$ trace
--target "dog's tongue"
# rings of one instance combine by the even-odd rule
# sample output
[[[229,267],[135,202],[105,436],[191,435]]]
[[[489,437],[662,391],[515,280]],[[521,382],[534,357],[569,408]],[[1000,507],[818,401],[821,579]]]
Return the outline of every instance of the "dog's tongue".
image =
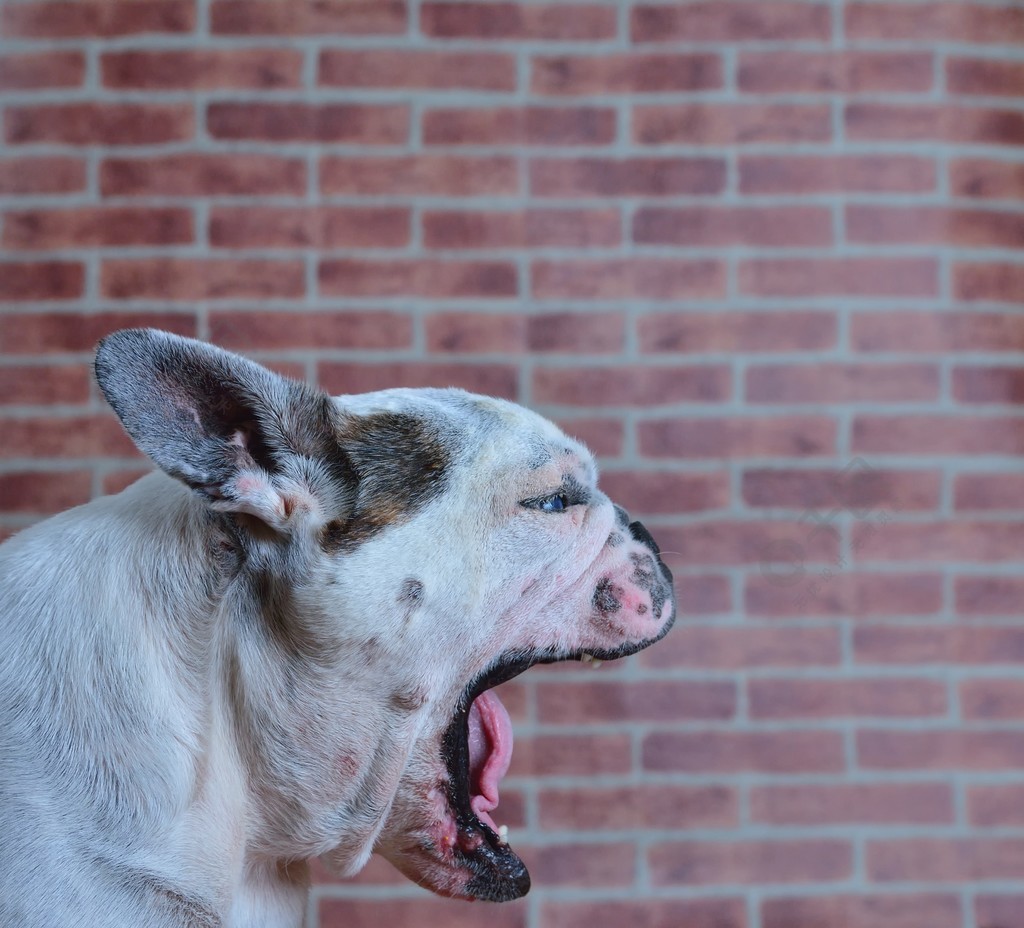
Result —
[[[498,830],[489,814],[498,806],[500,780],[508,771],[512,756],[513,736],[511,721],[504,706],[493,691],[484,691],[471,705],[468,718],[469,730],[470,792],[471,806],[475,814],[494,831]]]

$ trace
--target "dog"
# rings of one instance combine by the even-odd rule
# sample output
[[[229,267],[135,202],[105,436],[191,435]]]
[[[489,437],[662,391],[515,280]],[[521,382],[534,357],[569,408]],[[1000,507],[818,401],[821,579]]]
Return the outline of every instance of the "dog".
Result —
[[[550,422],[516,404],[452,389],[396,389],[334,398],[214,346],[151,329],[115,331],[99,344],[94,367],[99,386],[134,442],[161,468],[126,489],[26,528],[0,547],[0,924],[6,928],[295,928],[303,923],[313,857],[343,877],[357,873],[375,850],[419,884],[448,897],[506,902],[527,893],[530,876],[492,817],[512,750],[512,725],[493,688],[540,662],[620,658],[660,640],[676,618],[672,579],[649,532],[597,489],[593,457]]]

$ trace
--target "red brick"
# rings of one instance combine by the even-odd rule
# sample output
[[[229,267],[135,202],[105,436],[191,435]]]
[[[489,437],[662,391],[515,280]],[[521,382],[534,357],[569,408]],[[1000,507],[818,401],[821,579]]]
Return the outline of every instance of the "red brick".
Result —
[[[544,829],[588,831],[592,830],[673,829],[684,830],[737,827],[739,820],[736,790],[719,786],[680,786],[659,784],[655,786],[634,786],[611,788],[576,788],[569,790],[542,790],[538,796],[540,824]]]
[[[103,86],[120,89],[163,90],[253,89],[299,88],[302,84],[302,54],[299,50],[277,49],[219,49],[211,50],[129,51],[104,53],[100,59]]]
[[[934,258],[896,258],[876,257],[830,258],[753,259],[741,261],[739,266],[740,292],[749,295],[787,297],[824,296],[891,297],[938,297],[938,264]]]
[[[381,350],[410,348],[412,341],[412,320],[408,314],[382,310],[328,312],[232,311],[213,311],[209,319],[209,336],[211,341],[223,347],[239,351],[269,351],[307,348],[318,345],[330,346],[333,350],[352,349]]]
[[[633,240],[642,244],[714,247],[732,245],[766,246],[775,248],[790,246],[824,246],[832,243],[832,219],[830,211],[824,207],[696,207],[679,208],[641,207],[634,215]]]
[[[681,525],[665,525],[658,528],[658,539],[666,558],[673,556],[688,566],[697,565],[734,566],[745,564],[767,565],[778,561],[781,548],[794,544],[802,549],[802,560],[810,564],[834,561],[838,558],[838,539],[830,534],[810,539],[807,525],[799,522],[758,520],[740,521],[713,521],[709,520]]]
[[[1010,626],[987,627],[973,624],[969,626],[910,626],[904,627],[864,626],[854,629],[854,647],[858,663],[899,664],[936,664],[951,663],[973,665],[1004,664],[1016,664],[1024,661],[1024,630]]]
[[[187,244],[194,240],[192,214],[190,210],[178,208],[129,208],[89,207],[87,208],[7,213],[4,217],[3,244],[11,249],[56,249],[65,248]]]
[[[1017,879],[1024,877],[1024,839],[961,839],[944,837],[940,839],[924,838],[868,842],[866,849],[867,870],[871,879],[877,881],[934,881],[947,883],[960,880]]]
[[[84,292],[84,268],[79,262],[55,262],[0,264],[0,302],[12,302],[36,300],[66,300],[80,298]]]
[[[598,95],[661,92],[680,92],[718,89],[723,86],[723,70],[721,57],[716,54],[644,54],[633,53],[578,56],[535,56],[532,60],[531,93],[545,95]]]
[[[777,668],[838,665],[841,659],[839,631],[835,628],[781,627],[705,627],[677,623],[670,636],[653,648],[643,652],[640,663],[653,668],[686,668],[732,670],[765,667]],[[677,576],[676,585],[680,601],[679,610],[682,615],[688,614],[684,604],[688,578]]]
[[[577,736],[561,733],[557,735],[517,737],[510,775],[516,777],[575,776],[599,776],[605,774],[622,774],[630,772],[632,751],[629,734],[591,734]]]
[[[853,424],[853,452],[867,453],[952,454],[1024,454],[1024,433],[1020,430],[1024,420],[1010,416],[984,416],[975,414],[961,417],[937,415],[863,415],[855,417]]]
[[[621,242],[621,221],[618,209],[527,209],[512,211],[468,212],[460,211],[428,211],[423,214],[424,243],[426,247],[447,249],[615,246]]]
[[[1020,559],[1024,550],[1024,522],[976,522],[958,521],[903,524],[893,523],[878,527],[860,523],[854,526],[852,545],[857,559],[948,561],[986,562],[1011,561]]]
[[[743,157],[739,159],[740,191],[745,194],[792,194],[796,195],[832,193],[922,193],[935,191],[937,174],[934,159],[903,155],[854,155],[842,156],[820,155],[764,155]]]
[[[114,299],[203,300],[228,299],[264,299],[302,296],[305,291],[304,267],[301,261],[272,261],[214,260],[158,257],[135,260],[105,260],[101,272],[101,290],[104,296]]]
[[[567,433],[583,443],[596,454],[609,457],[617,457],[621,455],[624,443],[624,423],[619,419],[593,417],[579,418],[562,418],[557,423]]]
[[[449,928],[479,928],[480,908],[457,900],[445,900],[424,895],[405,899],[344,897],[340,898],[320,898],[317,905],[317,925],[321,928],[379,928],[383,925],[445,926]],[[487,919],[489,928],[525,928],[527,921],[527,903],[515,902],[499,906],[488,906]]]
[[[655,844],[647,851],[653,886],[733,884],[737,883],[757,885],[802,882],[823,882],[847,878],[852,872],[852,848],[849,843],[837,840],[807,840],[803,841],[685,842]]]
[[[616,115],[614,109],[603,107],[579,107],[575,108],[533,107],[513,108],[501,107],[482,109],[428,109],[423,116],[423,138],[426,145],[552,145],[556,146],[609,144],[616,139]]]
[[[632,841],[609,844],[588,842],[584,844],[556,844],[524,849],[521,855],[529,868],[535,885],[543,887],[553,886],[564,887],[632,887],[636,877],[636,849]]]
[[[91,497],[91,473],[87,470],[55,472],[19,472],[0,474],[0,510],[10,513],[14,512],[44,515],[58,512],[88,502]]]
[[[449,363],[404,362],[356,363],[346,362],[321,362],[318,366],[318,380],[322,387],[333,394],[343,394],[367,392],[395,387],[459,387],[474,392],[516,399],[518,391],[518,369],[512,365]]]
[[[1024,350],[1024,328],[1018,324],[1016,313],[1010,310],[1002,312],[908,311],[895,311],[854,313],[851,318],[850,335],[854,350],[868,352],[883,351],[943,353],[957,351],[974,351],[995,352]]]
[[[748,682],[748,695],[751,717],[755,719],[821,719],[851,717],[924,717],[945,715],[947,711],[946,687],[944,682],[924,679],[885,677],[849,679],[755,679]]]
[[[1011,926],[1024,922],[1024,894],[1005,894],[978,894],[974,900],[974,910],[978,925],[994,928],[1004,925]]]
[[[298,0],[284,4],[276,0],[214,0],[210,12],[213,34],[232,35],[266,35],[276,37],[286,35],[395,35],[405,33],[407,21],[406,4],[400,0]]]
[[[668,471],[631,470],[627,471],[604,469],[601,475],[601,487],[609,496],[636,516],[674,514],[724,508],[728,506],[730,494],[728,474],[723,471],[709,474]]]
[[[726,146],[769,143],[827,142],[832,138],[832,122],[828,105],[814,104],[740,103],[683,103],[670,105],[659,104],[634,106],[633,111],[633,142],[644,145],[674,144]]]
[[[952,788],[946,783],[910,783],[772,786],[753,787],[750,796],[751,819],[755,822],[783,826],[811,826],[873,824],[890,826],[900,824],[914,825],[953,824],[954,817]]]
[[[39,405],[86,403],[89,398],[90,374],[86,366],[54,366],[33,365],[29,366],[0,367],[0,405],[32,404]]]
[[[76,103],[8,107],[5,116],[5,138],[10,144],[49,143],[110,146],[159,144],[191,139],[195,132],[193,106],[184,104],[87,103]]]
[[[74,416],[18,418],[5,418],[0,421],[0,429],[5,439],[0,445],[0,458],[50,458],[123,457],[141,456],[132,443],[113,414],[83,414]]]
[[[729,720],[736,714],[736,683],[724,681],[673,681],[651,680],[640,683],[615,682],[543,682],[535,685],[538,721],[546,725],[621,722],[661,722],[703,720]]]
[[[853,2],[846,6],[846,31],[849,38],[891,41],[912,40],[916,41],[943,40],[954,42],[991,43],[1024,43],[1024,13],[1011,5],[989,7],[967,2],[936,2],[908,5],[898,2]]]
[[[531,295],[540,300],[585,299],[618,300],[622,299],[673,300],[723,298],[726,290],[725,266],[718,260],[688,260],[657,258],[634,258],[630,259],[535,261],[531,269]]]
[[[719,402],[729,399],[731,387],[730,371],[725,365],[655,367],[645,366],[624,368],[602,366],[562,368],[536,367],[533,372],[532,398],[535,402],[559,405],[648,406],[679,402]]]
[[[1019,369],[1011,367],[959,367],[953,370],[953,395],[957,401],[967,403],[1018,403],[1024,400],[1024,377]]]
[[[722,193],[726,177],[726,164],[721,158],[640,158],[620,159],[598,158],[576,158],[572,159],[534,159],[529,166],[530,192],[536,196],[570,197],[589,196],[613,197],[634,196],[653,196]]]
[[[947,90],[952,93],[970,95],[993,96],[1001,95],[1017,97],[1024,94],[1024,65],[1015,61],[978,58],[952,57],[946,60],[946,74]]]
[[[52,353],[65,353],[92,352],[100,339],[111,332],[121,328],[154,327],[193,338],[196,333],[196,321],[194,312],[119,313],[115,312],[83,313],[82,312],[8,313],[0,314],[0,352],[11,355],[36,355]]]
[[[848,139],[858,141],[902,140],[913,141],[939,141],[999,145],[1024,145],[1024,115],[1018,111],[1005,109],[985,109],[970,107],[875,104],[847,104],[845,111],[845,131]]]
[[[856,243],[911,244],[951,244],[968,247],[1024,248],[1024,216],[1002,211],[972,210],[957,210],[940,207],[921,207],[847,206],[845,220],[848,240]]]
[[[939,612],[942,606],[942,575],[937,573],[894,574],[844,571],[816,584],[810,577],[798,591],[788,586],[781,586],[772,578],[753,575],[746,578],[745,595],[745,608],[750,615],[775,617],[816,616],[859,617],[904,615],[909,616],[929,615]],[[813,523],[809,523],[803,542],[807,547],[814,544]]]
[[[39,195],[69,193],[84,191],[86,184],[85,162],[81,159],[58,157],[29,156],[20,158],[0,159],[0,195]]]
[[[1024,682],[1019,679],[1005,679],[986,678],[962,681],[960,685],[961,710],[965,719],[984,721],[1000,721],[1024,719]]]
[[[506,41],[519,39],[546,40],[595,40],[613,38],[617,31],[616,11],[612,8],[593,5],[567,3],[549,4],[523,4],[507,2],[478,3],[425,2],[420,11],[421,29],[425,35],[437,38],[468,38]]]
[[[11,54],[0,56],[0,90],[19,91],[53,88],[78,87],[82,85],[85,73],[85,57],[81,51],[48,51],[35,53]]]
[[[637,427],[641,454],[652,457],[711,458],[830,455],[834,453],[836,441],[836,422],[830,418],[818,416],[751,417],[728,417],[652,420],[639,423]]]
[[[967,791],[967,797],[969,820],[972,825],[982,827],[1003,827],[1024,825],[1024,784],[990,785],[970,787]]]
[[[1017,616],[1020,612],[1020,604],[1024,599],[1024,580],[1005,576],[962,576],[955,579],[956,612],[962,615],[996,615]]]
[[[831,512],[835,510],[848,510],[855,513],[887,505],[903,511],[936,509],[939,505],[942,475],[937,471],[901,471],[876,468],[856,458],[843,469],[756,469],[745,471],[742,480],[743,500],[750,506],[816,508]]]
[[[696,575],[690,573],[684,579],[677,578],[675,588],[677,607],[680,613],[688,616],[701,615],[714,615],[727,613],[731,610],[732,600],[728,579],[718,574]],[[711,647],[714,643],[701,638],[699,642],[706,643]]]
[[[747,403],[847,403],[933,401],[939,398],[939,371],[936,365],[902,363],[896,364],[843,364],[826,362],[812,365],[780,364],[750,366],[745,375],[745,398]]]
[[[738,81],[740,90],[761,93],[908,93],[929,91],[933,84],[933,55],[929,52],[886,52],[806,53],[789,50],[784,52],[742,53],[739,60]]]
[[[106,159],[101,163],[100,184],[103,196],[224,196],[247,195],[274,196],[303,196],[306,191],[306,166],[302,159],[243,153],[219,154],[190,153],[138,159]]]
[[[1024,164],[1002,161],[994,161],[977,158],[952,160],[949,168],[952,193],[957,196],[991,199],[1024,199]]]
[[[681,899],[648,898],[641,901],[604,900],[585,902],[543,901],[541,910],[543,928],[614,928],[625,925],[644,928],[747,928],[744,902],[740,899],[721,899],[715,898]]]
[[[351,104],[331,104],[317,105],[257,102],[250,103],[216,102],[208,106],[206,124],[211,135],[218,139],[251,139],[273,141],[341,142],[359,144],[395,145],[407,142],[409,131],[409,108],[400,104],[363,105]]]
[[[752,2],[748,0],[705,0],[681,5],[637,5],[631,12],[631,35],[634,42],[735,42],[768,40],[805,41],[828,41],[831,37],[831,13],[826,3]]]
[[[786,311],[749,312],[727,311],[699,313],[690,311],[641,315],[636,322],[641,351],[656,353],[678,352],[683,353],[784,352],[833,348],[837,338],[837,322],[834,313],[820,310]]]
[[[117,0],[57,0],[52,2],[9,3],[0,8],[0,33],[8,37],[53,39],[94,37],[103,38],[150,33],[187,33],[193,30],[195,23],[195,0],[135,0],[130,5]]]
[[[857,732],[857,752],[860,766],[869,769],[902,770],[922,769],[939,770],[974,770],[983,771],[1018,770],[1024,767],[1024,742],[1017,731],[967,731],[959,729],[922,730],[886,729],[861,731]]]
[[[522,352],[556,352],[609,353],[621,351],[624,341],[625,318],[619,313],[584,312],[544,313],[526,315],[522,313],[468,313],[447,312],[428,315],[425,320],[428,350],[437,353]]]
[[[961,928],[962,920],[959,896],[953,895],[921,894],[905,895],[829,895],[804,898],[769,898],[761,902],[762,928],[863,928]]]
[[[515,194],[520,192],[516,159],[504,156],[478,157],[413,155],[404,157],[345,158],[337,157],[323,158],[320,167],[321,192],[330,195],[346,194],[400,196],[474,196]]]
[[[248,206],[244,207],[215,207],[211,210],[209,232],[210,244],[216,247],[241,248],[398,248],[408,244],[411,236],[411,211],[406,207],[288,207]]]
[[[1024,266],[1006,263],[958,263],[953,266],[953,286],[956,299],[969,302],[976,301],[983,301],[1017,303],[1024,301]]]
[[[318,276],[321,295],[331,296],[418,296],[427,298],[512,297],[517,296],[518,286],[515,266],[509,262],[489,261],[447,261],[405,260],[380,261],[344,260],[322,260],[319,266]]]
[[[450,90],[513,91],[517,83],[517,64],[514,55],[485,52],[452,52],[404,48],[366,50],[344,49],[326,49],[320,52],[317,81],[320,85],[356,88]]]
[[[142,477],[152,472],[151,468],[136,467],[112,471],[104,475],[102,483],[102,493],[108,495],[118,493],[132,484]]]

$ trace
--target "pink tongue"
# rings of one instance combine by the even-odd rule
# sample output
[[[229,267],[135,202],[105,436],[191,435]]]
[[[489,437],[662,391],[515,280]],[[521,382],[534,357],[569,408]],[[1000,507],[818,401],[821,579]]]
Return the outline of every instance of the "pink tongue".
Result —
[[[470,795],[472,809],[477,816],[496,832],[497,828],[488,813],[499,805],[499,783],[511,764],[513,736],[511,721],[505,708],[493,691],[485,691],[473,703],[469,712],[469,737]]]

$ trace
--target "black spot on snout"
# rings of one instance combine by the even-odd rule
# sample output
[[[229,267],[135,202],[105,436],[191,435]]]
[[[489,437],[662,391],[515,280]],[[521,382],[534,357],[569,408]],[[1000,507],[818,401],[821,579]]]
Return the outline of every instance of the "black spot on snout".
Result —
[[[596,611],[602,615],[606,616],[615,613],[621,609],[621,603],[615,594],[615,589],[609,578],[602,578],[597,585],[593,599],[593,605]]]
[[[624,535],[618,531],[613,531],[609,536],[606,543],[607,546],[612,548],[620,546],[625,540]]]
[[[650,548],[655,555],[660,555],[660,549],[650,532],[638,521],[634,521],[627,526],[633,539]]]
[[[616,526],[621,529],[626,529],[629,525],[629,516],[627,511],[622,507],[616,504],[613,504],[615,515]]]

